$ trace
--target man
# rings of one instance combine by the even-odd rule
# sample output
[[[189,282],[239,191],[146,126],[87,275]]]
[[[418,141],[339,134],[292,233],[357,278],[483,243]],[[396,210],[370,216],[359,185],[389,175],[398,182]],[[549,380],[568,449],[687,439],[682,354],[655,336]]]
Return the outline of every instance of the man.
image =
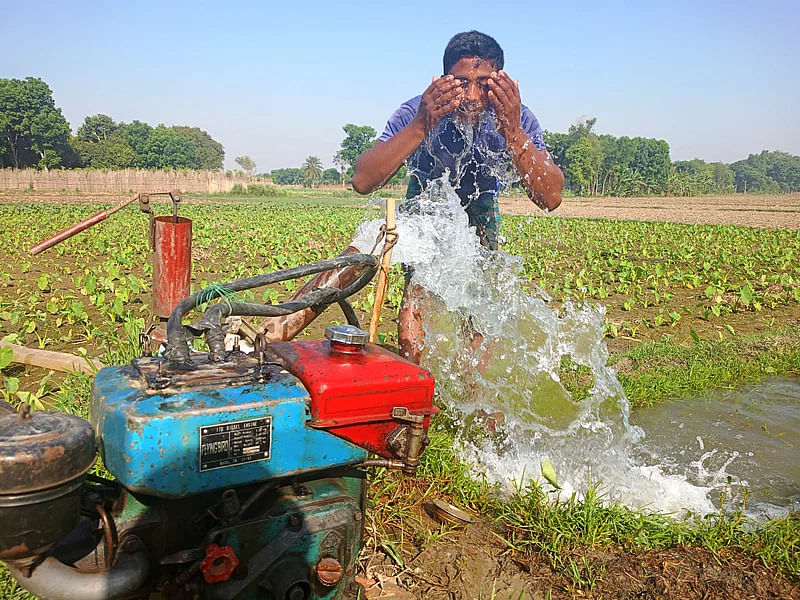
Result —
[[[545,148],[540,125],[531,111],[522,104],[517,83],[503,71],[504,61],[503,50],[492,37],[475,31],[456,34],[447,45],[443,56],[444,76],[435,78],[423,94],[407,101],[393,114],[377,144],[359,157],[352,182],[354,190],[367,195],[384,184],[407,162],[412,176],[406,197],[416,196],[431,181],[449,171],[451,182],[483,244],[492,249],[498,249],[500,181],[496,174],[510,158],[530,199],[543,209],[552,210],[560,205],[564,178]],[[420,309],[423,290],[407,281],[397,328],[401,354],[418,364],[424,339]],[[289,339],[317,316],[311,308],[301,313],[278,319],[267,319],[262,327],[270,340]],[[357,277],[355,269],[343,269],[339,272],[317,276],[296,292],[298,296],[318,286],[345,286]],[[344,253],[356,252],[352,247]]]
[[[502,49],[492,37],[476,31],[456,34],[447,45],[443,56],[444,76],[435,78],[423,94],[405,102],[390,118],[377,144],[359,157],[352,182],[354,189],[363,194],[370,193],[387,182],[403,164],[408,162],[411,176],[407,197],[414,197],[432,180],[449,171],[451,181],[468,215],[470,225],[475,226],[482,244],[492,249],[498,249],[499,212],[497,199],[499,193],[498,162],[510,159],[528,196],[542,209],[553,210],[560,205],[564,179],[560,169],[554,164],[545,147],[540,126],[532,112],[522,104],[518,86],[503,69],[504,57]],[[419,308],[422,289],[407,283],[399,318],[398,335],[401,355],[419,363],[424,336]],[[471,136],[464,136],[464,126],[472,129]]]

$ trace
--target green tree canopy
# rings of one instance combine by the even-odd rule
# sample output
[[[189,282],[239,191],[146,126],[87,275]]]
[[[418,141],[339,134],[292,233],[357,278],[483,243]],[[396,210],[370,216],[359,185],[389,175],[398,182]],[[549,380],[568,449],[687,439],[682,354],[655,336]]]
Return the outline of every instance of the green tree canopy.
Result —
[[[235,162],[245,171],[249,174],[252,174],[255,170],[256,164],[251,157],[244,155],[246,156],[240,156],[235,158]]]
[[[593,131],[597,118],[580,118],[570,127],[568,133],[544,132],[544,140],[555,162],[565,174],[567,188],[576,193],[589,195],[604,194],[626,196],[667,192],[674,180],[668,145],[665,141],[645,138],[615,137],[607,134],[599,135]]]
[[[340,181],[340,175],[339,171],[335,168],[328,168],[323,171],[322,175],[321,180],[323,184],[332,185],[338,184]]]
[[[195,148],[191,141],[164,125],[160,125],[152,130],[145,145],[142,166],[149,168],[193,168],[196,161],[196,153]]]
[[[773,152],[764,150],[759,154],[750,154],[747,159],[735,162],[729,167],[734,172],[736,191],[741,192],[791,192],[800,191],[800,157],[777,151]]]
[[[0,79],[0,136],[2,136],[2,163],[18,167],[32,166],[37,165],[44,168],[58,165],[69,150],[70,128],[60,109],[56,108],[50,87],[41,79],[29,77],[24,80],[12,79]]]
[[[222,145],[211,137],[207,132],[197,127],[181,126],[173,126],[171,129],[193,143],[196,153],[196,162],[194,167],[198,169],[209,170],[222,170],[225,152]]]
[[[77,131],[77,137],[82,140],[90,142],[101,142],[105,140],[121,126],[114,122],[108,115],[101,114],[90,116],[86,116],[84,123]]]
[[[375,129],[370,126],[361,126],[349,123],[343,126],[346,136],[341,143],[341,158],[350,168],[354,167],[357,160],[361,153],[375,145],[377,141],[377,135]]]
[[[88,167],[107,169],[121,169],[135,167],[139,164],[139,158],[120,129],[104,139],[96,143],[76,136],[71,143],[78,157],[78,164]]]
[[[323,170],[322,169],[322,163],[318,156],[308,156],[301,167],[303,174],[304,185],[312,187],[318,184],[322,177]]]
[[[128,143],[134,151],[137,157],[136,166],[145,167],[144,160],[146,146],[153,129],[149,124],[134,119],[130,124],[123,123],[120,128]]]
[[[282,185],[295,185],[303,183],[303,173],[301,168],[282,168],[272,170],[270,174],[275,184]]]

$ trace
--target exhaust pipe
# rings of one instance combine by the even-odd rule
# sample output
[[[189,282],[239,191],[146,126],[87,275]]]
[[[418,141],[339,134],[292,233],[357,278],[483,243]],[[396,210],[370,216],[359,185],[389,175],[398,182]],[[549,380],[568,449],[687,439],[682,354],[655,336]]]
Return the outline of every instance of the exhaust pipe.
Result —
[[[149,560],[143,551],[130,554],[121,554],[116,564],[110,570],[94,572],[84,572],[64,564],[54,557],[48,557],[34,569],[30,577],[25,577],[24,572],[11,562],[6,565],[19,584],[28,591],[42,600],[114,600],[126,598],[145,584],[149,569]]]

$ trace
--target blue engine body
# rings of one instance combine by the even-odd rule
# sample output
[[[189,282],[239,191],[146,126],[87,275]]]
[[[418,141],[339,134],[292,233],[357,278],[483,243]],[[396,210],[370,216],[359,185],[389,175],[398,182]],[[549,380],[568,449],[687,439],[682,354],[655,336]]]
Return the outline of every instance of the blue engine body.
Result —
[[[273,478],[279,478],[360,463],[367,458],[367,451],[329,433],[305,426],[310,417],[308,393],[298,379],[277,365],[256,365],[254,361],[241,360],[223,365],[206,364],[184,374],[166,371],[162,358],[136,359],[131,366],[110,368],[100,371],[94,380],[90,414],[105,465],[125,488],[136,493],[165,498],[182,498],[221,488],[231,488]]]

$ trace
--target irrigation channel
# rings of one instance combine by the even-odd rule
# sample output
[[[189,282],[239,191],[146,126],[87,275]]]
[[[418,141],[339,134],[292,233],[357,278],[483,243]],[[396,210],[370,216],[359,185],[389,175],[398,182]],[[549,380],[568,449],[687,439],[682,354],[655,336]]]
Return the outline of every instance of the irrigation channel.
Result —
[[[593,482],[606,497],[633,507],[685,516],[688,512],[704,514],[718,510],[721,491],[727,494],[726,508],[741,509],[745,489],[750,490],[747,513],[761,519],[779,517],[798,503],[800,474],[800,406],[796,402],[800,389],[797,379],[775,380],[734,392],[712,393],[697,399],[678,400],[631,415],[630,406],[612,368],[607,367],[608,352],[603,337],[604,308],[566,304],[555,310],[544,292],[529,293],[520,282],[521,259],[502,252],[491,252],[481,246],[451,185],[443,178],[432,183],[397,220],[399,239],[392,260],[413,267],[413,281],[429,291],[422,302],[426,340],[422,361],[435,374],[440,402],[452,419],[462,459],[474,465],[475,473],[510,490],[534,479],[555,497],[581,496]],[[352,244],[364,252],[371,249],[380,221],[363,223]]]
[[[648,433],[639,450],[643,460],[657,461],[663,471],[684,477],[695,484],[708,487],[716,504],[721,496],[734,505],[746,504],[745,511],[759,520],[776,518],[800,507],[800,381],[800,377],[788,378],[771,378],[754,385],[743,386],[734,390],[715,390],[698,397],[679,399],[635,411],[631,418]]]

